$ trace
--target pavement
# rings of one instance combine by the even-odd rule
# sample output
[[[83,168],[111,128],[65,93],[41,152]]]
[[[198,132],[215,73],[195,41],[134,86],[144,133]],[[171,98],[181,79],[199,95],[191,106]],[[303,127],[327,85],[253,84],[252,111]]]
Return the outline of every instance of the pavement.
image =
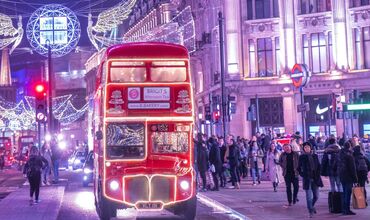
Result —
[[[272,184],[268,181],[263,181],[260,185],[252,186],[251,180],[243,179],[241,185],[241,189],[229,189],[223,188],[219,191],[211,191],[198,193],[197,219],[202,220],[220,220],[229,219],[252,220],[279,220],[302,219],[308,218],[308,212],[306,206],[305,194],[301,187],[298,196],[300,200],[296,205],[289,207],[287,205],[285,187],[284,183],[280,184],[277,192],[273,192]],[[40,191],[40,195],[41,203],[31,206],[29,204],[29,186],[25,184],[19,188],[14,186],[13,191],[0,201],[0,219],[15,220],[21,220],[25,219],[30,220],[75,220],[98,220],[94,205],[94,199],[91,186],[87,187],[82,187],[81,180],[82,171],[61,171],[62,180],[60,184],[42,187]],[[328,180],[324,178],[324,183],[325,187],[320,189],[320,197],[316,205],[317,213],[313,219],[357,219],[361,220],[370,219],[370,208],[358,210],[353,210],[358,214],[355,216],[343,216],[339,214],[330,214],[328,210],[327,200],[328,190]],[[181,219],[166,211],[159,213],[138,213],[137,219]],[[367,191],[370,192],[370,186],[367,184]],[[370,198],[368,202],[370,205]]]
[[[268,181],[262,181],[260,185],[253,186],[251,181],[244,179],[241,184],[241,189],[227,189],[221,188],[220,191],[214,191],[202,192],[200,194],[227,206],[228,208],[241,216],[245,216],[245,219],[258,220],[282,220],[305,219],[309,216],[306,205],[306,196],[303,190],[300,181],[300,190],[298,194],[299,202],[291,207],[287,206],[288,203],[286,197],[285,184],[283,183],[279,184],[278,192],[273,191],[272,183]],[[370,207],[363,209],[351,209],[358,215],[354,216],[344,216],[340,214],[331,214],[328,210],[328,194],[330,186],[329,182],[327,178],[323,178],[324,183],[324,187],[320,189],[320,194],[318,202],[316,204],[317,214],[312,218],[317,219],[349,219],[370,220]],[[368,204],[370,204],[370,185],[367,185],[368,199]]]

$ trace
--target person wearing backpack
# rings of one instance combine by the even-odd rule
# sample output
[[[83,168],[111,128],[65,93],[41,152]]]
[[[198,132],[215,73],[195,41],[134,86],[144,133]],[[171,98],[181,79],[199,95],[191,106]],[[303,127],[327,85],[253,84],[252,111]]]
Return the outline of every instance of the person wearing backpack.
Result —
[[[358,179],[358,183],[360,187],[364,187],[365,199],[367,198],[366,193],[366,189],[365,184],[368,179],[368,173],[370,170],[370,162],[362,153],[361,146],[358,145],[354,147],[353,152],[354,150],[353,154],[355,161],[356,168]]]
[[[46,159],[39,155],[39,151],[37,147],[36,146],[32,146],[30,150],[30,154],[29,158],[24,167],[23,173],[28,179],[30,186],[30,205],[37,204],[39,203],[39,196],[41,179],[41,175],[42,169],[48,165],[48,163]],[[35,193],[35,200],[33,200],[33,196]]]
[[[353,212],[350,209],[351,198],[352,192],[352,188],[355,183],[358,183],[358,179],[357,175],[355,162],[353,154],[353,149],[351,141],[347,141],[344,145],[339,154],[338,169],[338,173],[340,177],[341,183],[343,188],[342,199],[342,214],[345,215],[353,215],[357,214]]]
[[[338,173],[338,162],[339,158],[340,146],[336,143],[336,139],[334,138],[330,138],[328,142],[329,143],[328,147],[325,148],[321,166],[321,176],[325,176],[329,177],[331,189],[331,192],[341,192],[343,191],[342,187]]]

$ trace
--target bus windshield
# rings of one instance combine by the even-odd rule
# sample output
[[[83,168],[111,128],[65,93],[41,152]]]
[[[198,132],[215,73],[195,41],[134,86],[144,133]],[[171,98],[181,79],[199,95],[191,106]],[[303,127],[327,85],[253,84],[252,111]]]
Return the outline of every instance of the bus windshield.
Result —
[[[108,123],[106,129],[106,133],[107,159],[143,159],[145,156],[145,127],[143,123]]]

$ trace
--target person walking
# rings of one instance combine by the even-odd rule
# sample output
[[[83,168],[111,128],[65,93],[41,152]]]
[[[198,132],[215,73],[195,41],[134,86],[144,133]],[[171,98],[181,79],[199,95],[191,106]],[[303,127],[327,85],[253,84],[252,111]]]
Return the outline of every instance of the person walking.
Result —
[[[340,147],[336,142],[336,138],[330,138],[328,142],[329,143],[328,147],[325,148],[323,158],[322,157],[321,175],[329,177],[331,189],[331,192],[341,192],[343,191],[342,187],[338,173],[338,166]]]
[[[52,139],[50,144],[52,155],[53,170],[54,178],[53,183],[58,183],[59,179],[59,168],[60,160],[62,153],[60,149],[59,149],[57,145],[57,141],[54,139]]]
[[[0,171],[3,171],[5,164],[5,160],[4,151],[0,151]]]
[[[37,147],[33,146],[30,150],[30,154],[29,158],[24,167],[23,173],[28,179],[30,186],[30,205],[37,204],[39,203],[40,181],[41,183],[41,171],[48,163],[46,159],[39,155],[39,151]],[[35,200],[33,200],[33,195],[35,195]]]
[[[240,187],[240,183],[239,185],[240,179],[240,178],[238,175],[237,168],[238,166],[240,153],[238,147],[233,138],[232,135],[229,135],[227,139],[228,149],[226,153],[227,158],[230,168],[231,181],[233,186],[229,188],[239,189]]]
[[[43,168],[42,175],[42,184],[45,185],[50,185],[49,180],[49,178],[51,170],[52,159],[52,155],[49,143],[45,143],[42,148],[42,157],[44,157],[47,161],[48,162],[44,169]]]
[[[215,186],[212,190],[215,191],[219,191],[219,183],[218,178],[220,177],[222,170],[222,164],[220,152],[220,148],[217,141],[215,137],[211,137],[210,140],[211,147],[210,150],[209,157],[209,161],[211,165],[212,168],[211,169],[214,182]],[[221,182],[223,181],[221,180],[220,180]]]
[[[209,160],[208,155],[208,149],[205,141],[204,141],[202,136],[200,136],[199,140],[198,138],[197,148],[198,152],[197,153],[197,165],[200,176],[202,180],[202,187],[201,191],[207,191],[207,181],[206,174],[209,168],[208,164]]]
[[[297,197],[298,196],[299,186],[299,180],[298,178],[299,174],[298,170],[299,160],[299,156],[298,152],[292,151],[292,148],[290,144],[284,144],[283,147],[284,152],[281,155],[279,159],[279,163],[282,168],[282,169],[284,180],[286,184],[286,189],[288,204],[290,206],[295,203],[299,201]],[[292,184],[293,186],[293,194],[292,191]]]
[[[274,192],[277,192],[277,188],[280,181],[279,178],[280,169],[279,162],[280,153],[277,149],[275,143],[271,143],[269,150],[267,154],[266,166],[266,170],[268,174],[269,178],[273,185]]]
[[[356,167],[357,175],[358,179],[358,183],[360,187],[364,187],[365,200],[367,198],[367,194],[365,184],[368,180],[368,173],[370,170],[370,161],[363,155],[361,147],[358,145],[353,148],[353,154]]]
[[[253,186],[257,185],[256,184],[256,179],[259,185],[261,182],[261,173],[263,165],[264,152],[263,151],[257,144],[258,143],[254,141],[253,143],[252,141],[252,145],[248,154],[249,156],[249,164],[251,171],[253,183]]]
[[[220,174],[220,186],[224,188],[225,187],[226,187],[227,180],[226,179],[227,164],[225,159],[226,149],[227,148],[224,142],[223,137],[219,137],[218,139],[218,143],[220,148],[220,154],[222,165],[222,170]]]
[[[347,141],[344,145],[339,154],[339,175],[343,189],[342,198],[342,214],[345,215],[355,215],[355,213],[350,210],[350,205],[352,190],[353,185],[358,182],[358,178],[357,175],[355,162],[354,157],[352,153],[352,145],[351,141]]]
[[[240,153],[240,163],[239,170],[242,177],[245,178],[247,177],[248,170],[247,167],[247,162],[248,154],[247,149],[245,145],[244,141],[243,139],[239,145]]]
[[[309,217],[312,218],[314,213],[316,214],[315,204],[319,197],[319,187],[323,187],[323,183],[320,174],[320,163],[317,154],[315,154],[312,145],[308,142],[303,143],[303,154],[300,155],[299,160],[298,170],[300,175],[303,179],[303,188],[306,193],[306,198],[307,206],[309,213]]]

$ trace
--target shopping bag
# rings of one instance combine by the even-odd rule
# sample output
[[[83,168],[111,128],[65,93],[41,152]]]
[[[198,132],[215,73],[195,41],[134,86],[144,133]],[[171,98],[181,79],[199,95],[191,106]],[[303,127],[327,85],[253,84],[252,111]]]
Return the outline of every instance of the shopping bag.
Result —
[[[366,208],[366,201],[365,196],[364,187],[354,187],[352,190],[352,204],[354,209],[362,209]]]

